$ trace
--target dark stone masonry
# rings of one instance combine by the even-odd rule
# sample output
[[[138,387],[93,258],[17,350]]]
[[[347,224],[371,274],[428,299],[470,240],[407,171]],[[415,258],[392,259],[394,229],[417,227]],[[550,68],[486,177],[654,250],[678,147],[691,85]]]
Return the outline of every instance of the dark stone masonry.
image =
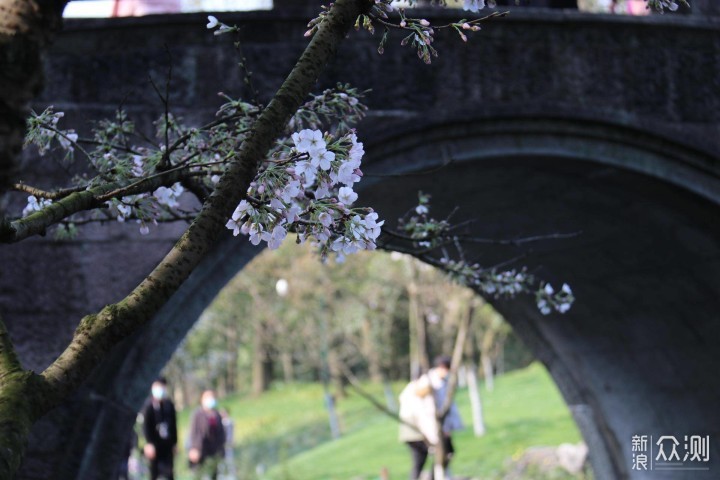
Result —
[[[513,9],[509,17],[489,23],[465,45],[450,31],[436,41],[440,56],[427,67],[393,35],[381,56],[376,52],[378,37],[352,32],[316,90],[341,81],[368,90],[369,116],[357,130],[367,152],[359,201],[375,207],[390,224],[414,203],[418,189],[433,194],[433,212],[440,218],[458,205],[457,220],[474,219],[469,234],[485,238],[514,238],[555,233],[578,233],[572,237],[511,246],[477,244],[467,254],[488,266],[512,259],[555,284],[570,283],[578,300],[568,315],[541,316],[530,297],[495,304],[552,373],[589,445],[596,479],[711,479],[720,476],[720,348],[720,56],[720,11],[715,1],[698,1],[694,13],[636,18],[587,14],[568,10]],[[247,96],[231,39],[208,34],[202,14],[69,21],[47,58],[47,86],[36,108],[51,104],[66,113],[67,125],[111,115],[120,104],[148,130],[163,108],[148,82],[148,75],[163,84],[170,60],[173,65],[171,108],[193,124],[213,117],[220,92]],[[61,242],[39,238],[0,248],[0,309],[26,367],[42,371],[68,343],[79,318],[123,297],[162,257],[182,230],[182,226],[164,226],[141,238],[134,224],[87,227],[78,240]],[[150,326],[112,354],[74,400],[37,425],[21,478],[98,478],[102,447],[129,428],[152,380],[215,293],[258,252],[246,242],[229,235]],[[219,15],[225,23],[242,25],[242,49],[262,101],[268,101],[303,48],[308,11],[300,9]],[[709,471],[633,471],[632,435],[710,435]],[[61,168],[34,158],[25,158],[20,179],[47,188],[64,175]],[[84,455],[58,455],[57,450],[76,452],[92,438],[96,440]],[[431,169],[448,162],[446,167],[425,175],[391,176]],[[450,21],[456,12],[426,12]]]

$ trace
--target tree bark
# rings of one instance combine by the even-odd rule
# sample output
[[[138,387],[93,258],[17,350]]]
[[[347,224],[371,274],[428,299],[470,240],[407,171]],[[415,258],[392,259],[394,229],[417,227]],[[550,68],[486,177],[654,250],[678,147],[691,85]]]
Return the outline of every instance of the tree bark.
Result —
[[[12,478],[20,463],[30,427],[42,416],[70,397],[117,344],[143,326],[158,312],[212,248],[223,231],[226,220],[243,197],[259,166],[293,114],[305,99],[319,76],[360,13],[367,11],[372,4],[367,0],[338,0],[308,45],[305,51],[273,99],[263,111],[196,219],[164,259],[133,292],[120,302],[82,319],[69,346],[41,375],[23,371],[17,363],[6,335],[3,339],[2,356],[8,360],[0,363],[0,377],[2,382],[0,410],[0,437],[3,443],[0,478]],[[29,99],[37,89],[42,41],[19,30],[43,12],[34,1],[0,0],[5,15],[0,15],[0,62],[1,82],[14,85],[1,85],[0,118],[0,183],[7,183],[17,145],[22,141],[25,108]],[[20,21],[13,31],[7,19]],[[40,15],[40,24],[51,18]],[[62,5],[66,2],[46,3],[51,6]],[[12,67],[14,63],[23,64],[19,69]],[[10,8],[20,8],[19,14]],[[25,83],[24,88],[13,84]]]
[[[293,357],[291,352],[287,351],[280,352],[280,359],[283,371],[283,378],[286,383],[290,383],[294,382],[295,377],[294,370]]]
[[[486,431],[485,428],[482,404],[477,381],[477,367],[474,363],[470,362],[465,369],[473,422],[473,431],[475,436],[479,437],[484,435]]]
[[[258,320],[255,325],[253,340],[252,375],[252,393],[255,397],[266,391],[269,387],[269,380],[267,370],[267,351],[265,347],[265,334],[263,322]]]
[[[474,310],[472,302],[467,313],[460,320],[456,340],[454,345],[446,395],[443,401],[442,405],[438,406],[436,414],[438,439],[440,439],[437,444],[435,450],[434,480],[446,480],[446,467],[445,462],[447,453],[442,439],[444,435],[443,428],[443,423],[453,403],[458,381],[458,377],[457,372],[461,363],[467,335],[469,330]]]
[[[42,55],[54,32],[60,27],[62,20],[62,12],[67,1],[11,0],[0,0],[0,196],[11,185],[16,166],[16,160],[21,151],[25,132],[25,122],[30,112],[29,106],[31,101],[41,90],[43,83]],[[4,215],[0,209],[0,221]]]

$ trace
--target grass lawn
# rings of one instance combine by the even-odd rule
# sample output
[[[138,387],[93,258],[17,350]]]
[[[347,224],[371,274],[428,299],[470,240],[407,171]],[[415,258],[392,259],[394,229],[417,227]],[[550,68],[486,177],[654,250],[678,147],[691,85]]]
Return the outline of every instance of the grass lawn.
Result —
[[[229,398],[219,403],[229,408],[235,423],[238,468],[241,479],[298,480],[377,480],[382,469],[386,467],[392,480],[406,479],[410,461],[408,448],[397,441],[398,424],[348,388],[348,398],[339,400],[337,405],[343,434],[340,439],[331,440],[321,385],[311,384],[279,385],[259,398]],[[508,459],[520,455],[527,447],[580,441],[580,435],[558,391],[544,368],[539,363],[496,379],[494,392],[481,391],[487,432],[483,437],[474,438],[468,396],[465,390],[459,390],[456,399],[467,428],[453,436],[457,453],[452,465],[453,474],[484,479],[495,478],[503,469]],[[187,429],[189,412],[180,413],[181,442]],[[380,386],[368,385],[367,389],[382,399]],[[181,457],[178,461],[179,479],[188,478],[180,464],[185,462]],[[397,383],[394,387],[398,394],[403,385]]]

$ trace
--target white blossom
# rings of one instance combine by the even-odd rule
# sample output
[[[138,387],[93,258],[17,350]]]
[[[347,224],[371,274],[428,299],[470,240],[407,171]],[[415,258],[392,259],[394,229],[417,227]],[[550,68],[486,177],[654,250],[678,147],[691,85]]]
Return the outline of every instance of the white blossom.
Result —
[[[485,0],[464,0],[463,5],[463,10],[468,10],[474,13],[476,13],[485,7]]]
[[[27,204],[22,213],[23,217],[27,216],[36,211],[39,211],[53,202],[49,199],[38,199],[35,195],[30,195],[27,199]]]
[[[164,187],[160,187],[152,194],[157,200],[159,204],[165,205],[171,208],[179,207],[179,203],[177,200],[185,190],[179,183],[175,183],[171,188]]]
[[[144,174],[142,157],[139,155],[134,155],[133,158],[133,166],[131,170],[131,173],[136,177],[142,177]]]
[[[117,221],[119,222],[123,222],[132,215],[132,206],[123,203],[119,203],[115,206],[118,212]]]
[[[63,134],[56,134],[56,137],[62,148],[66,150],[71,151],[75,148],[73,148],[74,143],[76,143],[78,139],[78,135],[73,132]]]
[[[272,232],[263,232],[262,239],[268,243],[268,247],[272,250],[279,248],[282,242],[285,238],[288,232],[282,226],[278,225],[273,228]]]
[[[307,153],[312,157],[318,153],[326,149],[326,145],[321,131],[317,130],[304,129],[299,132],[293,133],[292,137],[296,150],[300,153]]]
[[[354,192],[351,187],[341,187],[338,193],[338,197],[339,201],[346,205],[350,205],[356,201],[358,197],[357,193]]]
[[[207,18],[208,20],[207,29],[213,29],[219,25],[220,23],[218,19],[216,17],[212,16],[208,16]]]
[[[326,171],[331,168],[331,163],[335,158],[335,153],[327,150],[324,150],[315,152],[315,155],[311,157],[311,163],[314,167],[318,167]]]
[[[322,225],[326,227],[330,227],[334,221],[333,217],[328,213],[327,212],[323,212],[318,215],[318,220]]]
[[[377,222],[378,218],[378,214],[375,212],[371,212],[365,216],[364,223],[366,228],[368,232],[367,234],[370,239],[375,240],[377,239],[381,232],[381,226],[385,223],[383,219],[383,221]]]

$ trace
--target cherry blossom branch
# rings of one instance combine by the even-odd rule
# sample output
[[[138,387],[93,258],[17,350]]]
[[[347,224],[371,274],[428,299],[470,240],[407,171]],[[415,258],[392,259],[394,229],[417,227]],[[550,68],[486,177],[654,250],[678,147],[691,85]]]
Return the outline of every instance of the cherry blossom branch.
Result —
[[[225,227],[226,220],[245,193],[267,153],[286,126],[289,119],[309,93],[326,64],[332,57],[358,15],[365,12],[370,6],[366,0],[336,0],[327,18],[270,104],[264,109],[212,193],[205,203],[199,215],[165,258],[129,296],[117,304],[108,306],[96,315],[89,316],[83,319],[67,349],[42,375],[53,388],[43,399],[43,407],[50,408],[77,388],[107,351],[114,345],[144,324],[164,305],[210,250]]]
[[[113,198],[119,198],[129,195],[153,191],[162,186],[172,185],[180,180],[189,176],[204,174],[204,172],[198,172],[188,171],[187,167],[170,170],[146,178],[127,186],[122,186],[117,183],[109,183],[86,190],[72,193],[61,199],[24,218],[13,221],[7,221],[0,223],[0,243],[15,243],[34,235],[43,235],[50,226],[57,224],[73,215],[82,211],[91,210],[103,206],[105,202]]]
[[[183,165],[145,177],[129,185],[121,187],[97,197],[98,202],[102,203],[113,198],[119,198],[130,195],[150,192],[161,186],[171,185],[185,178],[195,176],[203,176],[207,173],[201,170],[197,171],[190,170],[196,165],[191,166]],[[201,165],[202,167],[222,164],[226,164],[225,160],[216,162],[209,162]]]

